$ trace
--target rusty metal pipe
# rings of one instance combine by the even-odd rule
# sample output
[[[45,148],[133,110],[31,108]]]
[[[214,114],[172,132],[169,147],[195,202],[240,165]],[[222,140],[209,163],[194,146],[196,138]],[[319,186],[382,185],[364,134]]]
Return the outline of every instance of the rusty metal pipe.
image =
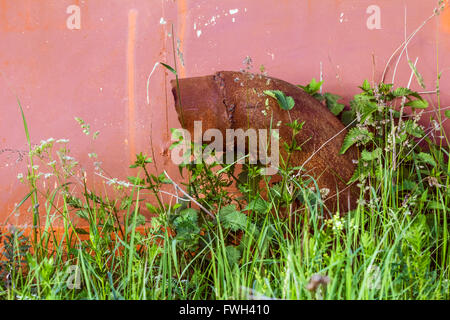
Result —
[[[358,158],[357,148],[351,148],[343,155],[338,154],[347,131],[342,123],[323,105],[300,88],[285,81],[261,75],[242,72],[221,71],[208,76],[179,79],[179,85],[182,105],[180,109],[175,79],[171,81],[172,89],[175,100],[175,107],[180,120],[184,119],[184,127],[194,136],[194,121],[202,121],[202,133],[209,129],[219,129],[225,138],[226,129],[269,129],[272,114],[273,128],[280,120],[283,125],[279,126],[280,144],[280,154],[285,160],[287,155],[283,147],[284,142],[290,143],[292,136],[292,129],[285,125],[295,119],[305,122],[300,134],[296,136],[297,144],[302,146],[302,150],[292,153],[290,164],[293,168],[304,164],[305,171],[316,179],[319,188],[329,190],[329,194],[325,199],[325,205],[331,214],[337,211],[343,213],[355,208],[355,203],[359,196],[359,191],[354,184],[350,186],[346,184],[353,174],[355,167],[353,160]],[[275,99],[269,98],[269,105],[266,106],[267,95],[263,94],[265,90],[280,90],[287,96],[291,96],[295,102],[294,108],[288,112],[281,109]],[[268,116],[261,112],[267,108]],[[339,197],[339,205],[336,204]]]

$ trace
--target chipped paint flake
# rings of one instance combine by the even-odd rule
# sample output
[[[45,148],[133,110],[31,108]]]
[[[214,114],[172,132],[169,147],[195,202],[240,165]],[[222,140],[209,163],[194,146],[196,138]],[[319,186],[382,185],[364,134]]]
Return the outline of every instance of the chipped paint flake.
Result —
[[[202,31],[201,30],[197,30],[196,35],[197,33],[197,37],[200,37],[202,33]]]
[[[167,21],[163,18],[165,17],[161,17],[160,20],[159,24],[160,23],[162,25],[168,24],[167,23]]]
[[[239,9],[230,9],[229,12],[230,16],[231,15],[235,14],[239,12]]]

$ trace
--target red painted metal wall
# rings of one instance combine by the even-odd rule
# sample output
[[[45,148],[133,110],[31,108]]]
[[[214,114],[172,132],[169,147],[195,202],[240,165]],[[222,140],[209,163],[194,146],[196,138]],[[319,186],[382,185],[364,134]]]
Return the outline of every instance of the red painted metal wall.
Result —
[[[99,190],[106,181],[94,173],[93,161],[101,161],[104,170],[120,180],[129,175],[128,165],[133,161],[135,153],[144,152],[155,158],[154,172],[168,171],[171,176],[177,177],[177,168],[171,164],[168,148],[170,144],[170,128],[179,126],[167,82],[174,76],[159,66],[149,78],[155,63],[161,61],[173,65],[172,39],[175,43],[178,69],[181,77],[210,74],[220,70],[238,70],[243,68],[243,58],[250,56],[253,62],[253,71],[257,72],[262,64],[269,75],[299,84],[307,83],[312,78],[324,78],[323,90],[344,96],[347,101],[356,93],[363,80],[379,81],[390,57],[405,39],[405,29],[408,36],[431,16],[439,2],[434,0],[180,0],[0,0],[0,184],[0,222],[4,223],[8,215],[10,224],[29,224],[32,219],[26,204],[12,214],[15,207],[27,193],[27,187],[18,181],[17,176],[26,172],[27,147],[25,134],[16,98],[20,99],[27,119],[33,145],[49,138],[68,139],[71,153],[87,171],[88,182]],[[441,107],[450,106],[450,8],[430,19],[409,43],[407,53],[423,76],[427,89],[421,89],[414,78],[411,87],[420,91],[434,91],[438,71],[442,72],[441,85]],[[406,86],[411,74],[405,51],[396,69],[395,84]],[[85,135],[73,117],[78,117],[90,124],[92,132],[100,131],[97,139]],[[395,57],[386,72],[386,82],[392,82],[396,61]],[[436,107],[435,95],[427,95],[431,102],[430,111]],[[98,159],[92,160],[87,154],[97,152]]]

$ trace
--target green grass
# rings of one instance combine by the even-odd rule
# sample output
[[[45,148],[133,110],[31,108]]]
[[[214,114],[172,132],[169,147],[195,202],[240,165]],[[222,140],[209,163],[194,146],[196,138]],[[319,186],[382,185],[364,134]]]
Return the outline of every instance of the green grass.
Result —
[[[319,191],[311,191],[311,179],[303,175],[294,178],[298,168],[290,168],[287,162],[281,172],[283,179],[278,185],[269,187],[267,176],[259,176],[259,167],[247,165],[237,178],[234,165],[223,167],[217,164],[183,165],[179,168],[188,174],[186,185],[178,186],[165,174],[156,176],[149,173],[150,158],[140,153],[132,167],[139,171],[126,182],[109,180],[122,196],[110,199],[105,191],[88,190],[84,179],[76,180],[79,164],[69,156],[67,141],[46,140],[30,150],[30,164],[45,163],[58,186],[56,190],[43,188],[44,173],[32,166],[24,182],[29,184],[30,192],[19,205],[32,201],[31,210],[40,202],[42,224],[39,232],[34,228],[31,240],[15,227],[1,235],[4,248],[1,264],[0,299],[327,299],[450,299],[450,258],[448,242],[449,168],[447,147],[435,144],[423,133],[417,138],[415,130],[406,138],[413,143],[424,136],[429,147],[424,148],[414,144],[409,147],[387,148],[389,141],[382,135],[360,145],[360,149],[371,150],[363,170],[357,171],[362,194],[357,209],[342,216],[327,216]],[[162,200],[166,187],[174,188],[177,202],[170,205]],[[226,191],[230,181],[234,181],[242,193],[242,198],[234,199]],[[372,112],[368,115],[377,121],[391,118],[389,111]],[[55,218],[63,221],[63,235],[57,238],[53,231]],[[145,223],[142,213],[145,208],[157,214],[150,225]],[[74,215],[81,217],[89,227],[87,231],[72,224]],[[81,186],[80,197],[69,188],[74,184]],[[386,97],[393,92],[393,88],[378,88]],[[387,144],[381,153],[373,152],[376,145]],[[301,124],[290,124],[295,133],[301,131]],[[179,192],[182,187],[188,191],[188,199]],[[391,124],[385,124],[384,132],[392,132]],[[365,91],[370,98],[370,88],[365,84]],[[398,122],[393,130],[400,130]],[[301,152],[292,147],[290,152]]]

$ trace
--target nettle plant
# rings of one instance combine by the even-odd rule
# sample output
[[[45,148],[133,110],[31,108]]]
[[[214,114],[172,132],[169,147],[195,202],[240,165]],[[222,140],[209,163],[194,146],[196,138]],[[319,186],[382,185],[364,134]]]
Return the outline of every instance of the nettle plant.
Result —
[[[440,186],[445,186],[449,178],[448,165],[448,152],[439,144],[433,141],[432,137],[443,138],[441,124],[446,120],[430,118],[431,128],[426,129],[420,123],[424,110],[430,105],[418,92],[402,87],[396,88],[391,84],[382,83],[372,86],[366,79],[360,88],[362,92],[354,96],[350,103],[350,108],[346,109],[343,104],[337,103],[342,97],[327,93],[322,95],[318,92],[322,84],[314,79],[307,86],[300,86],[308,93],[320,101],[324,101],[332,113],[339,117],[349,130],[345,138],[340,153],[345,153],[351,146],[356,145],[360,151],[360,158],[355,160],[357,168],[348,184],[358,182],[363,194],[368,192],[371,199],[370,205],[374,208],[378,197],[392,185],[394,190],[391,199],[403,199],[402,205],[407,213],[411,213],[410,209],[419,212],[423,209],[433,209],[442,210],[446,204],[440,203],[437,196],[439,192],[444,193],[449,192]],[[450,118],[450,113],[447,109],[445,116]],[[386,186],[385,181],[391,181],[391,185]],[[413,112],[406,113],[407,108]]]

